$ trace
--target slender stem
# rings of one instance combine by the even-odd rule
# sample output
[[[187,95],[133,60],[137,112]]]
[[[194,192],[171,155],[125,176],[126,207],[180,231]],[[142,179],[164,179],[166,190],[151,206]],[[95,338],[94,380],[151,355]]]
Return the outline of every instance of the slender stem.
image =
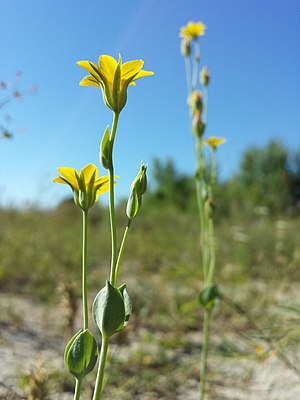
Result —
[[[209,250],[210,258],[208,274],[207,279],[207,285],[211,284],[213,281],[215,269],[215,248],[214,229],[214,222],[212,217],[210,217],[208,223],[209,245]]]
[[[88,221],[88,211],[83,211],[83,224],[82,245],[82,291],[83,313],[83,330],[89,329],[88,328],[89,323],[88,318],[88,309],[87,288],[87,243]]]
[[[115,275],[115,284],[117,284],[117,281],[119,273],[120,268],[120,264],[124,250],[127,239],[128,234],[131,223],[131,220],[129,219],[123,235],[122,241],[120,247],[116,264]]]
[[[208,348],[209,344],[209,324],[210,320],[211,312],[210,310],[205,309],[204,317],[203,330],[203,338],[202,353],[201,357],[200,378],[200,400],[204,400],[205,396],[206,377],[207,367]]]
[[[96,383],[93,396],[93,400],[100,400],[102,391],[103,381],[104,374],[106,361],[108,348],[109,341],[109,337],[103,336],[102,337],[102,342],[100,354],[100,358],[96,380]]]
[[[217,168],[216,153],[216,149],[213,149],[212,151],[211,168],[211,185],[212,191],[214,190],[216,182],[217,172]]]
[[[193,77],[192,84],[193,90],[197,85],[198,72],[200,61],[200,46],[199,41],[197,38],[195,41],[195,52],[193,70]]]
[[[79,400],[80,398],[81,389],[81,385],[82,381],[77,379],[76,380],[75,389],[74,396],[74,400]]]
[[[115,286],[115,272],[117,257],[117,238],[115,218],[115,211],[114,188],[114,178],[113,155],[113,146],[119,117],[119,113],[114,113],[113,122],[110,140],[111,142],[111,165],[109,169],[109,212],[110,218],[111,240],[111,262],[110,279],[110,283]]]
[[[185,63],[186,75],[186,79],[188,94],[190,95],[193,89],[192,84],[191,67],[190,56],[186,56],[188,57],[185,57]]]
[[[203,111],[204,109],[203,116],[203,121],[207,126],[208,114],[208,91],[207,86],[204,86],[203,89]]]

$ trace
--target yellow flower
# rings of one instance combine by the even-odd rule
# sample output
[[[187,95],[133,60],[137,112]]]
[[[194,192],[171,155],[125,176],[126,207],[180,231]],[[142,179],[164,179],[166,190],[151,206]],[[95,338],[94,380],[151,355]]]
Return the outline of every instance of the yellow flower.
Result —
[[[205,33],[206,26],[201,22],[189,22],[186,26],[182,27],[180,31],[180,37],[190,40],[192,39],[196,39],[200,36],[203,36]]]
[[[77,64],[87,70],[90,74],[81,80],[80,85],[83,86],[94,86],[102,89],[104,102],[109,108],[118,113],[122,110],[126,103],[127,99],[127,89],[129,85],[135,85],[134,81],[142,77],[153,75],[153,72],[142,70],[143,64],[144,64],[143,60],[132,60],[123,64],[121,56],[120,55],[118,61],[112,57],[107,55],[100,55],[98,62],[98,67],[95,63],[88,61],[78,61]]]
[[[79,174],[75,169],[68,167],[62,167],[58,168],[59,176],[53,179],[53,182],[56,183],[68,184],[73,191],[74,195],[74,200],[75,204],[83,210],[86,211],[93,206],[94,203],[98,200],[99,194],[103,193],[108,192],[109,188],[109,180],[108,176],[98,177],[98,171],[96,166],[92,164],[89,164],[82,169]]]
[[[226,141],[225,138],[219,137],[209,137],[208,139],[203,142],[208,145],[214,150],[220,145],[227,142]]]

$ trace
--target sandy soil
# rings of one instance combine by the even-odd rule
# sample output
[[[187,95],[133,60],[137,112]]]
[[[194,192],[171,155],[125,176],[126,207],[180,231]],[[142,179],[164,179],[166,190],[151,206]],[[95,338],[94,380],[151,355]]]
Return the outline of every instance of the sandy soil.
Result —
[[[60,370],[64,368],[62,357],[65,341],[62,329],[63,316],[57,307],[49,308],[28,298],[0,294],[0,301],[0,358],[1,362],[0,375],[0,399],[26,399],[26,396],[19,386],[21,374],[34,369],[40,354],[48,366]],[[211,369],[215,369],[217,373],[224,380],[224,384],[219,382],[217,392],[211,398],[208,394],[207,400],[227,399],[234,400],[300,400],[300,381],[297,375],[273,354],[263,362],[252,362],[250,366],[247,360],[225,360],[215,355],[211,358]],[[189,380],[184,387],[178,388],[177,399],[182,400],[198,400],[198,382],[194,380]],[[69,400],[73,397],[71,393],[52,394],[51,399]],[[157,399],[150,394],[142,398],[151,400]],[[197,341],[197,337],[190,339]],[[126,351],[130,351],[130,347]]]

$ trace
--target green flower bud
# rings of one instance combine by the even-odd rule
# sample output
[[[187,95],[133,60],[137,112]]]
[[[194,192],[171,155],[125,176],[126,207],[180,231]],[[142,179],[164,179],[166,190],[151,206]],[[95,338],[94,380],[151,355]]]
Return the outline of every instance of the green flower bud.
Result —
[[[104,133],[101,143],[100,148],[100,161],[103,167],[107,169],[109,169],[110,168],[112,164],[112,160],[111,147],[110,135],[109,126],[107,126]]]
[[[187,57],[189,57],[191,53],[191,40],[187,38],[183,38],[181,42],[181,52],[182,56]]]
[[[143,164],[141,164],[140,170],[131,185],[131,190],[126,209],[126,213],[129,219],[132,220],[137,214],[141,206],[142,200],[142,195],[146,192],[147,186],[147,178],[146,174],[147,168],[148,167]]]
[[[140,169],[136,177],[132,183],[131,188],[131,190],[135,189],[137,193],[138,196],[142,196],[146,191],[147,187],[147,175],[146,177],[147,166],[146,166],[142,163],[140,167]]]
[[[202,94],[201,93],[199,90],[194,90],[196,91],[193,91],[189,99],[189,103],[192,116],[193,115],[195,115],[197,113],[199,113],[201,117],[201,115],[203,108]]]
[[[206,126],[205,123],[203,123],[201,119],[201,115],[199,111],[197,111],[194,116],[192,123],[192,128],[193,132],[196,136],[200,138],[203,136],[205,129]]]
[[[138,196],[136,191],[134,188],[131,192],[127,203],[126,210],[127,217],[131,220],[136,216],[141,206],[142,200],[142,196]]]
[[[210,77],[208,69],[206,66],[204,66],[201,71],[200,76],[200,82],[204,87],[208,86],[210,79]]]

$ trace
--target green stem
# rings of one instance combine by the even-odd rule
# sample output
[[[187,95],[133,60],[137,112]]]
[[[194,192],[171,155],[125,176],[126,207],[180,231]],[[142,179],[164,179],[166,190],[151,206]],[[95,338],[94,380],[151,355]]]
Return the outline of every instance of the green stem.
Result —
[[[211,313],[211,311],[206,309],[205,310],[203,328],[203,338],[202,353],[201,357],[200,378],[200,400],[204,400],[205,396],[206,377],[207,367],[208,348],[209,344],[209,325]]]
[[[207,126],[208,114],[208,91],[207,86],[204,86],[203,89],[203,111],[204,109],[203,116],[203,121]]]
[[[195,41],[195,52],[193,70],[193,76],[192,85],[193,89],[197,87],[198,72],[200,61],[200,46],[199,41],[197,38]]]
[[[216,182],[217,168],[216,153],[216,149],[213,149],[212,152],[212,157],[211,174],[211,185],[212,191],[214,190]]]
[[[186,57],[185,56],[185,60],[186,78],[187,88],[189,96],[191,95],[193,89],[192,84],[191,67],[190,56]]]
[[[202,138],[198,138],[196,142],[197,169],[199,176],[195,178],[196,180],[196,186],[197,204],[200,223],[200,242],[202,257],[203,274],[204,282],[206,282],[208,271],[208,262],[207,239],[207,220],[205,211],[204,207],[205,205],[203,200],[202,193],[203,185],[205,185],[204,175],[205,167],[204,157],[203,150],[203,143]]]
[[[117,284],[117,281],[119,273],[120,268],[120,264],[124,250],[127,239],[128,234],[131,223],[131,220],[129,219],[123,235],[122,241],[120,247],[116,264],[115,275],[115,284]]]
[[[83,211],[83,225],[82,246],[82,291],[83,313],[83,330],[89,329],[88,328],[88,323],[89,325],[88,316],[88,309],[87,288],[87,242],[88,220],[88,211]]]
[[[74,396],[74,400],[79,400],[80,398],[81,389],[81,385],[82,381],[77,379],[76,380],[75,389]]]
[[[105,367],[107,355],[109,341],[109,337],[102,336],[102,342],[100,354],[100,360],[99,362],[97,375],[95,389],[94,388],[93,400],[100,400],[102,391],[103,382]]]
[[[208,223],[209,245],[209,250],[210,258],[208,274],[207,279],[207,285],[211,284],[213,281],[215,269],[215,248],[214,229],[214,222],[212,217],[210,217]]]
[[[117,238],[115,218],[115,211],[114,188],[114,178],[113,155],[113,146],[119,118],[119,113],[114,113],[112,128],[110,139],[111,143],[111,165],[109,169],[109,212],[110,218],[111,240],[111,262],[110,279],[110,283],[115,286],[115,272],[117,257]]]

